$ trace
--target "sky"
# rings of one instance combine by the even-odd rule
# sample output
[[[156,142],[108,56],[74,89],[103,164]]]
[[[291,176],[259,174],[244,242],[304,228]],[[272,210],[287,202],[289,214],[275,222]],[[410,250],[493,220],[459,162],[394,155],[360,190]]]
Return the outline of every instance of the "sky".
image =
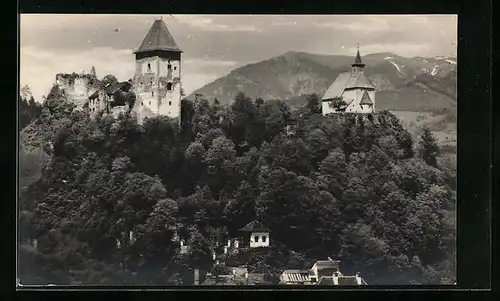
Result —
[[[47,94],[54,82],[56,73],[89,72],[94,65],[99,79],[113,73],[120,81],[132,78],[135,66],[133,53],[139,46],[155,20],[162,17],[178,45],[183,50],[182,63],[182,84],[187,94],[239,67],[275,57],[290,51],[300,51],[319,54],[337,54],[354,55],[358,43],[362,55],[381,52],[388,52],[407,57],[457,56],[457,15],[161,15],[23,14],[20,18],[20,86],[29,85],[35,99],[39,101]]]

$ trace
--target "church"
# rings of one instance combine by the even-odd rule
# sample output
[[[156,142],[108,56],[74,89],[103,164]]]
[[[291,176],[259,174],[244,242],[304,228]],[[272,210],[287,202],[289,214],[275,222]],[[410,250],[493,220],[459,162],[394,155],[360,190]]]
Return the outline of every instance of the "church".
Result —
[[[359,50],[358,48],[354,62],[351,66],[351,72],[347,72],[341,73],[327,90],[322,99],[322,112],[324,116],[332,113],[340,113],[344,112],[349,113],[375,113],[375,88],[374,86],[364,73],[365,64],[362,62]]]
[[[89,98],[88,105],[91,115],[95,115],[102,111],[116,116],[122,113],[129,113],[137,118],[138,123],[142,123],[145,118],[161,115],[166,116],[180,120],[182,91],[181,80],[181,59],[182,51],[177,45],[162,19],[155,20],[139,47],[134,53],[135,57],[135,73],[133,79],[127,82],[117,83],[94,92]],[[123,93],[132,92],[135,96],[135,101],[117,101]]]

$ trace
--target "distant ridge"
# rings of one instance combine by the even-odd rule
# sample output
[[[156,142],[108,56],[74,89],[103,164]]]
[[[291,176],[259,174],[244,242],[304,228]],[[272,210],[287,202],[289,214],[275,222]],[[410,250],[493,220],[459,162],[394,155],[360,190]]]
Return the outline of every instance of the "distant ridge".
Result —
[[[189,97],[193,99],[195,94],[200,94],[209,99],[217,98],[222,104],[231,104],[238,92],[243,92],[253,99],[260,98],[267,100],[279,99],[287,101],[292,106],[304,105],[305,99],[304,95],[315,93],[322,95],[339,74],[350,70],[350,64],[354,61],[354,56],[313,54],[304,52],[289,51],[282,55],[263,61],[254,63],[238,68],[193,92]],[[403,110],[429,107],[430,109],[454,106],[456,102],[456,58],[448,57],[435,57],[427,58],[421,57],[407,58],[388,52],[365,55],[361,58],[366,65],[365,72],[370,79],[381,93],[377,97],[377,109],[394,108]]]

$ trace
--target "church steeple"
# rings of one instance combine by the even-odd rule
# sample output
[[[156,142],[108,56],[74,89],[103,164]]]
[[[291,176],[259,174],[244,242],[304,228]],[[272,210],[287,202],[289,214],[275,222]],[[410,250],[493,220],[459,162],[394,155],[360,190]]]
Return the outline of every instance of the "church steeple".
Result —
[[[353,76],[357,77],[360,73],[363,73],[363,70],[365,66],[366,65],[362,62],[359,50],[359,43],[357,46],[357,53],[353,64],[351,64],[352,68],[352,72]]]
[[[362,62],[359,50],[359,43],[357,46],[357,52],[354,62],[351,66],[354,67],[363,67],[366,65]]]

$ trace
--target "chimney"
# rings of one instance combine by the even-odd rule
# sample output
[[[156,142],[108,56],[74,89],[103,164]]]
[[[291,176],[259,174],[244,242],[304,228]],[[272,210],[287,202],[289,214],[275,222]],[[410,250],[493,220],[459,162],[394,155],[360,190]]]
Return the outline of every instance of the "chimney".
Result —
[[[338,285],[338,272],[335,272],[333,276],[333,279],[334,285]]]
[[[199,285],[199,269],[194,269],[194,285]]]

